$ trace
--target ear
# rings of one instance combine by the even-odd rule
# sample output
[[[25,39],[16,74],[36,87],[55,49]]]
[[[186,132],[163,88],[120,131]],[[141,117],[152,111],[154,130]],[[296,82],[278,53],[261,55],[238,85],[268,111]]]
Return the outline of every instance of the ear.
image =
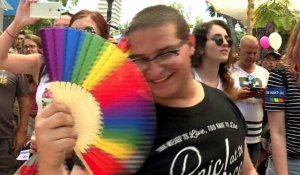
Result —
[[[195,46],[196,40],[194,35],[193,34],[189,34],[188,40],[187,43],[190,48],[191,52],[191,55],[193,55],[195,51]]]
[[[196,40],[194,35],[193,34],[189,34],[188,41],[187,42],[189,46],[194,47],[195,47],[195,44]]]

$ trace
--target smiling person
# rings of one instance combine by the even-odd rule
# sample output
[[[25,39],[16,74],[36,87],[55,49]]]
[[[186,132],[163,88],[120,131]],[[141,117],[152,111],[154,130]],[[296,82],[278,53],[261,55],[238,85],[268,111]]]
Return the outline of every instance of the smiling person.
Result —
[[[193,69],[192,70],[194,77],[197,81],[202,82],[212,87],[217,88],[225,92],[233,101],[236,97],[236,92],[234,88],[234,83],[233,79],[230,75],[228,69],[229,65],[234,61],[231,55],[231,48],[232,44],[231,33],[229,28],[225,22],[221,20],[213,20],[195,27],[193,33],[195,36],[196,42],[195,49],[195,54],[193,55],[192,62]]]
[[[183,16],[176,10],[163,4],[146,8],[137,14],[133,19],[127,33],[128,40],[131,46],[131,54],[130,58],[142,72],[152,91],[156,107],[157,117],[157,126],[156,135],[152,149],[145,162],[136,174],[242,174],[257,174],[251,162],[244,143],[246,128],[243,118],[238,109],[223,92],[194,80],[191,70],[191,57],[194,53],[194,40],[189,31],[189,27]],[[37,117],[37,126],[36,135],[38,144],[48,146],[39,152],[44,158],[40,163],[40,174],[63,174],[63,152],[74,147],[75,141],[72,116],[67,108],[62,105],[53,104]],[[61,134],[62,138],[51,140],[45,136],[54,134],[63,128],[68,129],[67,133]],[[75,166],[71,174],[88,174],[83,167]],[[60,146],[65,143],[64,147]]]

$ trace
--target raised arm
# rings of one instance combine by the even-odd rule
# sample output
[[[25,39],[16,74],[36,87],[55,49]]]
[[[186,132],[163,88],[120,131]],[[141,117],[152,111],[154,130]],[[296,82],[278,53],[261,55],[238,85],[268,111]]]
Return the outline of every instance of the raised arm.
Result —
[[[36,0],[25,0],[20,0],[16,15],[13,21],[6,29],[0,37],[0,69],[5,69],[11,72],[18,73],[24,73],[33,75],[37,73],[42,63],[42,56],[39,54],[26,55],[16,54],[8,54],[9,50],[19,33],[21,29],[28,25],[36,23],[38,19],[31,18],[29,17],[30,11],[30,4],[38,1]]]

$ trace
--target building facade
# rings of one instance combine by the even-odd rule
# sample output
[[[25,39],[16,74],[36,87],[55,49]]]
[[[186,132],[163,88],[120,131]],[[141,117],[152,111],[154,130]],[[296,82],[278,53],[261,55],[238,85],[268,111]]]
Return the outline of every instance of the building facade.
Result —
[[[114,26],[117,27],[120,25],[121,16],[122,0],[113,0],[111,15],[111,20],[109,21],[106,21],[112,26],[111,29],[112,31],[115,30]],[[97,8],[98,10],[105,18],[107,20],[107,13],[108,5],[107,0],[98,0],[97,4]]]

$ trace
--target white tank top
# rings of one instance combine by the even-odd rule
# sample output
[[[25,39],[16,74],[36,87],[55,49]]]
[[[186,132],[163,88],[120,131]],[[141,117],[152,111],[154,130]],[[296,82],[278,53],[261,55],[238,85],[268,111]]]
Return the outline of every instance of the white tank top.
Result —
[[[46,74],[41,77],[40,82],[37,88],[36,97],[36,101],[38,108],[38,113],[42,111],[43,107],[43,104],[45,100],[43,96],[47,95],[45,93],[46,89],[48,86],[47,81],[48,83],[49,79],[48,74]]]

